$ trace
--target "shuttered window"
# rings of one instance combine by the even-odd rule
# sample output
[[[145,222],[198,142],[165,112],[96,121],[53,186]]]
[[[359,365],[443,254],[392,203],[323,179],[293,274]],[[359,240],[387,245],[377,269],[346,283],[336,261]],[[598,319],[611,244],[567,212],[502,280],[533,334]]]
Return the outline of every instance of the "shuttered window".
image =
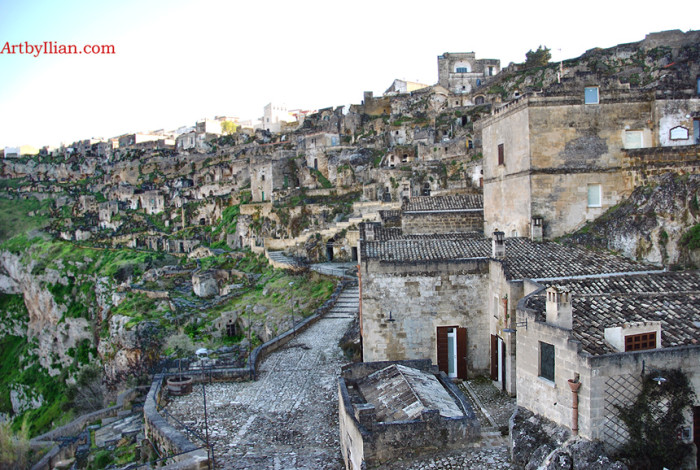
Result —
[[[555,377],[555,350],[553,345],[544,342],[540,342],[540,367],[539,376],[553,382]]]
[[[504,165],[504,144],[499,144],[498,147],[498,165]]]

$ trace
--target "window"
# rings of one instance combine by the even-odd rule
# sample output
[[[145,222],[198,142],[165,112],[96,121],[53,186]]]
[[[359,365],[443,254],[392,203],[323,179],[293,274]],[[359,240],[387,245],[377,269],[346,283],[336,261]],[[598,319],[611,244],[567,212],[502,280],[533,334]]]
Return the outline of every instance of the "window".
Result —
[[[498,165],[504,165],[504,144],[499,144],[498,147]]]
[[[481,86],[481,80],[479,79],[477,79],[476,83],[477,87],[480,86]]]
[[[625,131],[625,135],[624,148],[629,149],[642,148],[643,144],[642,131]]]
[[[698,77],[697,80],[697,86],[696,90],[698,95],[700,95],[700,77]]]
[[[493,66],[489,66],[488,69],[488,74],[489,76],[493,76],[494,67]]]
[[[599,91],[598,87],[585,87],[585,104],[598,104],[599,102]]]
[[[550,344],[542,342],[539,342],[540,349],[539,376],[550,381],[554,382],[555,374],[555,353],[554,346]]]
[[[648,332],[650,333],[645,333],[633,335],[629,335],[625,336],[625,352],[632,351],[654,349],[656,348],[656,332]]]
[[[670,130],[670,139],[673,140],[688,140],[689,136],[689,129],[686,128],[682,126],[677,126],[671,129]]]
[[[601,198],[602,189],[600,184],[589,184],[587,190],[587,203],[588,207],[601,207],[601,203],[602,197]]]
[[[456,73],[468,73],[468,68],[466,67],[456,67]]]

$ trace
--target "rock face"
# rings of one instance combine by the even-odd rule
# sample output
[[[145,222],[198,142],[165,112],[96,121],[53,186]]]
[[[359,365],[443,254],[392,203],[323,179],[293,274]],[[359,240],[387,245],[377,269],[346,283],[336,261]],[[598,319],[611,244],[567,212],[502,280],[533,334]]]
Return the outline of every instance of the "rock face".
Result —
[[[569,430],[539,416],[519,406],[509,421],[511,452],[511,456],[514,467],[527,470],[536,470],[540,469],[551,470],[580,470],[589,469],[600,470],[607,469],[624,470],[628,467],[619,461],[612,461],[606,456],[602,443],[589,441],[578,437],[571,437]]]
[[[626,256],[655,264],[670,265],[676,264],[692,266],[700,260],[700,255],[689,250],[681,244],[682,237],[689,229],[700,222],[700,175],[686,175],[680,176],[667,173],[652,181],[648,185],[637,188],[629,198],[577,233],[565,238],[565,242],[578,244],[617,251]]]
[[[92,341],[92,328],[86,318],[73,318],[63,317],[68,307],[58,304],[46,285],[67,284],[69,280],[53,269],[46,269],[40,274],[32,274],[37,261],[31,260],[25,265],[18,255],[2,251],[0,255],[0,290],[5,293],[22,294],[29,316],[27,324],[27,337],[37,339],[38,347],[37,354],[39,362],[52,375],[59,374],[61,366],[70,364],[73,359],[68,353],[69,349],[74,348],[83,340]]]

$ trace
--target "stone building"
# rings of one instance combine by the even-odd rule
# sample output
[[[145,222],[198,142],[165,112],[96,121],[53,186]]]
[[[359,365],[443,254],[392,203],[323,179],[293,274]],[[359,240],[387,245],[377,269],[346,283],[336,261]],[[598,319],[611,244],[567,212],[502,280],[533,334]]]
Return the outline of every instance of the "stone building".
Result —
[[[519,394],[516,383],[516,355],[520,350],[515,347],[516,311],[518,303],[528,292],[525,286],[530,280],[565,279],[585,277],[609,276],[635,272],[642,273],[656,272],[659,268],[635,262],[619,256],[580,248],[563,246],[553,242],[536,242],[523,238],[505,238],[503,232],[493,233],[491,256],[489,263],[484,311],[489,312],[490,334],[490,376],[496,386],[512,395]]]
[[[362,336],[363,361],[429,359],[450,377],[466,378],[475,374],[486,374],[489,369],[489,356],[488,341],[489,321],[484,306],[484,297],[488,287],[489,247],[488,240],[461,234],[427,235],[402,235],[400,228],[383,228],[377,224],[362,224],[360,231],[362,241],[360,245],[361,309],[360,327]]]
[[[466,233],[483,234],[483,200],[481,195],[455,195],[453,196],[438,196],[434,197],[426,196],[414,197],[403,203],[402,210],[402,229],[404,235],[424,235],[461,232]]]
[[[271,155],[267,154],[251,157],[249,165],[249,173],[251,185],[252,202],[263,202],[273,200],[273,195],[274,191],[288,188],[295,180],[296,167],[293,163],[294,152],[280,150]]]
[[[444,53],[438,57],[438,84],[447,89],[453,94],[467,94],[486,84],[489,80],[500,72],[500,60],[496,59],[477,59],[474,52],[466,53]]]
[[[436,371],[429,361],[407,361],[403,363],[362,363],[345,366],[339,380],[339,404],[341,452],[347,470],[373,468],[401,457],[423,453],[462,448],[480,438],[480,426],[470,403],[458,388],[442,373]]]
[[[578,434],[587,439],[600,439],[610,449],[617,449],[628,437],[619,415],[618,406],[629,406],[640,391],[642,376],[658,377],[659,387],[664,385],[664,370],[679,369],[687,376],[696,394],[694,408],[688,413],[679,433],[679,439],[699,445],[700,407],[700,285],[700,272],[660,272],[653,274],[629,274],[565,280],[524,281],[525,296],[517,305],[518,328],[516,334],[518,404],[561,425],[578,429]],[[578,399],[578,409],[573,408],[572,395],[574,388]]]
[[[651,92],[628,89],[630,85],[586,75],[551,87],[545,93],[524,95],[494,111],[491,116],[481,120],[483,151],[485,229],[488,234],[496,229],[504,231],[507,237],[530,236],[533,217],[542,220],[544,238],[553,238],[572,231],[600,215],[630,194],[634,184],[632,170],[626,157],[628,150],[638,148],[691,143],[690,132],[700,108],[700,98],[666,99],[663,91]]]

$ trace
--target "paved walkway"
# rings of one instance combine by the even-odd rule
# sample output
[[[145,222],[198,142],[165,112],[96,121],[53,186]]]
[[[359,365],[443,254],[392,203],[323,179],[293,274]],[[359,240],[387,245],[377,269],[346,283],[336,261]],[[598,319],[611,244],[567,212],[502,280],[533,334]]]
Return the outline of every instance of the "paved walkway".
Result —
[[[343,469],[339,448],[337,405],[337,382],[340,366],[347,362],[337,344],[357,313],[358,293],[357,287],[346,289],[332,311],[293,340],[283,349],[272,354],[260,365],[258,381],[239,383],[217,383],[206,386],[210,438],[214,446],[217,468],[236,469]],[[168,407],[169,412],[204,436],[203,407],[201,388],[196,386],[192,394],[174,400]]]
[[[270,355],[260,366],[258,382],[216,383],[206,386],[210,438],[214,446],[217,468],[234,469],[298,469],[339,470],[344,468],[339,449],[337,382],[340,368],[346,361],[337,344],[357,313],[358,288],[350,288],[345,291],[332,311],[293,340],[283,349]],[[492,386],[489,380],[477,380],[459,386],[482,407],[477,413],[484,431],[481,440],[470,447],[460,451],[408,460],[399,460],[383,467],[394,470],[451,469],[511,469],[507,439],[499,431],[507,423],[514,406],[514,400]],[[178,398],[168,405],[168,411],[204,436],[203,406],[201,387],[197,386],[191,395]]]

